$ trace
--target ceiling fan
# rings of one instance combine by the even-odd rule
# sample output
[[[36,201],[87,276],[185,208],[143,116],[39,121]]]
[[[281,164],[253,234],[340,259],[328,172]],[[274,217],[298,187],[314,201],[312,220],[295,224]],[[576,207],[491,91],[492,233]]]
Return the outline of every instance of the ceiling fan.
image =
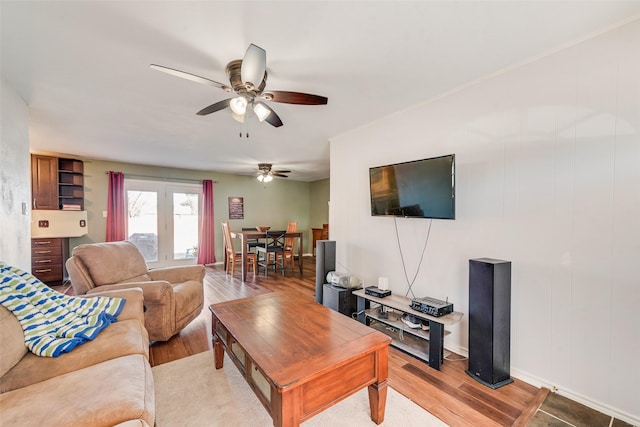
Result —
[[[159,65],[151,64],[150,68],[193,81],[217,87],[227,92],[233,92],[238,96],[214,103],[197,112],[198,115],[207,115],[229,107],[232,112],[232,117],[239,122],[244,122],[247,112],[253,111],[260,122],[265,121],[275,127],[281,127],[283,123],[275,111],[264,102],[265,101],[304,105],[322,105],[327,104],[328,99],[322,96],[304,93],[287,91],[265,91],[266,84],[268,75],[266,71],[266,51],[251,43],[246,51],[243,59],[234,60],[228,63],[226,70],[230,85],[226,85],[200,76]]]
[[[272,164],[268,163],[259,163],[258,166],[257,179],[261,182],[270,182],[275,177],[279,177],[288,178],[287,174],[291,172],[290,170],[272,170]]]

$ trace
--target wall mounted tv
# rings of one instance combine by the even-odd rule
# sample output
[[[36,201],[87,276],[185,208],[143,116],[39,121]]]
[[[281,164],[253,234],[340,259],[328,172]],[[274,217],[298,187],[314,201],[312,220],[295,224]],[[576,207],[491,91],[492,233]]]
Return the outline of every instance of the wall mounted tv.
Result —
[[[371,212],[372,216],[390,216],[447,219],[455,219],[455,154],[370,168],[370,182]]]

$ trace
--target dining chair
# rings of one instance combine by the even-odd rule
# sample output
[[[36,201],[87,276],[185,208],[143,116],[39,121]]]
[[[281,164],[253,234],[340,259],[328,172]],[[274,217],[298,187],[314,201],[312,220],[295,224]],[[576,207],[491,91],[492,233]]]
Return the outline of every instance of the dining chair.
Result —
[[[256,248],[255,247],[259,245],[259,243],[258,239],[248,239],[250,240],[245,240],[245,241],[247,245],[247,251],[255,252],[252,250]],[[256,231],[256,227],[244,227],[243,226],[242,231]]]
[[[281,266],[283,276],[285,274],[284,265],[284,253],[286,230],[280,231],[267,231],[263,240],[260,245],[256,247],[258,258],[257,263],[259,267],[264,267],[265,277],[268,275],[268,269],[271,265],[277,272],[277,267]],[[274,262],[270,262],[272,258]]]
[[[285,242],[283,254],[284,257],[283,262],[286,267],[287,263],[291,264],[292,271],[295,267],[294,262],[294,250],[295,242],[296,238],[292,237],[285,237]],[[287,228],[287,232],[297,232],[298,222],[289,222]]]
[[[231,274],[232,277],[235,272],[236,263],[242,263],[242,252],[236,252],[233,246],[230,229],[228,222],[222,222],[223,234],[223,238],[226,256],[226,262],[225,269],[227,274]],[[255,277],[257,270],[257,254],[253,252],[247,252],[247,268],[251,265],[253,274]]]

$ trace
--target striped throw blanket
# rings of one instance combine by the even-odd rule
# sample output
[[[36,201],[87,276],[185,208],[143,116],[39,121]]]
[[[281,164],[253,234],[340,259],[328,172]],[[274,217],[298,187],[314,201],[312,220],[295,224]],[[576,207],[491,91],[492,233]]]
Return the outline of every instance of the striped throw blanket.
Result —
[[[84,298],[68,296],[53,290],[29,273],[0,262],[0,303],[16,316],[24,331],[25,344],[30,351],[39,356],[56,357],[94,338],[111,323],[116,322],[126,300],[121,298],[97,297]]]

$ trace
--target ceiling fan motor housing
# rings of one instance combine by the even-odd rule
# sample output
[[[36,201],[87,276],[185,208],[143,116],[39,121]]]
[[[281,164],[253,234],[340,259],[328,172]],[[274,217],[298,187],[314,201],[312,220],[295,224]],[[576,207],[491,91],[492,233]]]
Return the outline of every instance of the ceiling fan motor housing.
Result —
[[[266,173],[270,172],[272,167],[272,165],[267,163],[259,163],[258,166],[258,168],[261,172]]]
[[[246,84],[242,81],[241,74],[242,60],[240,59],[229,62],[226,68],[226,72],[233,90],[239,94],[246,93],[254,97],[259,95],[266,86],[267,76],[266,70],[261,83],[257,88],[250,84]]]

